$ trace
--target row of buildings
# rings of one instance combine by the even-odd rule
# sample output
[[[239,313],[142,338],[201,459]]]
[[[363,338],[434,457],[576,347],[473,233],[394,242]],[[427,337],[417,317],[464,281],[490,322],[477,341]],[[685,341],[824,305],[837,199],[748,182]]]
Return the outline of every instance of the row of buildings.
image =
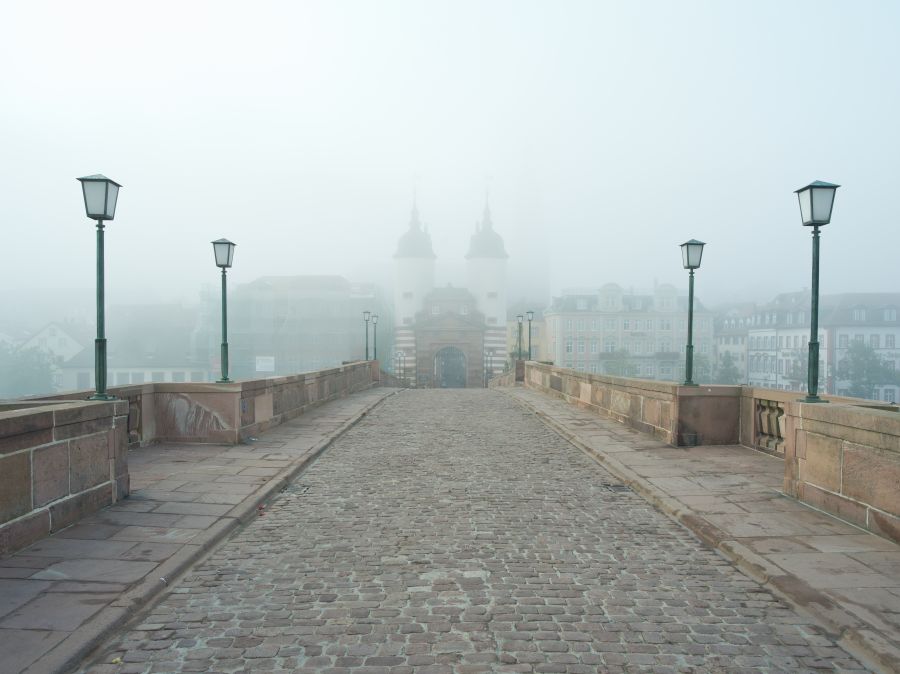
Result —
[[[459,287],[437,280],[433,243],[415,205],[395,251],[393,297],[389,300],[375,284],[354,283],[338,276],[269,276],[235,287],[229,297],[230,374],[234,379],[279,375],[322,369],[365,357],[368,326],[369,355],[407,383],[422,387],[481,387],[518,357],[526,358],[531,343],[531,358],[584,372],[673,381],[683,381],[688,317],[687,297],[670,284],[656,284],[651,292],[642,293],[610,283],[595,289],[568,290],[548,301],[508,304],[505,246],[486,203],[466,253],[466,285]],[[694,299],[694,381],[701,383],[739,383],[795,391],[805,391],[810,293],[786,293],[763,305],[743,304],[714,311]],[[111,307],[108,313],[108,379],[111,386],[152,382],[207,382],[219,378],[219,294],[211,287],[203,293],[199,307],[165,306]],[[900,371],[899,293],[827,295],[820,300],[820,391],[848,395],[850,382],[839,379],[839,366],[853,344],[864,343],[881,360]],[[55,364],[53,387],[58,390],[93,388],[93,334],[86,324],[55,322],[28,336],[21,345],[51,353]],[[885,377],[871,392],[881,400],[900,400],[896,377]],[[363,323],[364,310],[380,316],[378,325]]]

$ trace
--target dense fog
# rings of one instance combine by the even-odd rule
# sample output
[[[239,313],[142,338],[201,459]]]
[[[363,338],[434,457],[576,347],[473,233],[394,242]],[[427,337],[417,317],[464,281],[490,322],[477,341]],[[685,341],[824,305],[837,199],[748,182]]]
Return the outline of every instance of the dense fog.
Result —
[[[738,301],[763,301],[810,286],[810,231],[802,226],[794,190],[816,179],[839,183],[832,222],[822,232],[821,293],[898,292],[896,183],[900,177],[900,100],[896,84],[900,6],[892,2],[474,2],[230,2],[79,3],[37,1],[6,5],[0,29],[2,104],[0,114],[0,188],[6,226],[0,277],[0,344],[22,345],[53,322],[68,325],[90,347],[94,322],[95,227],[86,216],[77,177],[100,172],[123,184],[115,218],[106,228],[107,319],[110,344],[144,336],[138,352],[163,354],[166,333],[189,335],[180,350],[217,349],[219,279],[209,242],[224,236],[238,244],[228,288],[248,294],[266,277],[323,276],[326,289],[346,281],[349,307],[391,312],[393,256],[415,203],[433,241],[439,284],[465,285],[464,254],[487,203],[509,255],[507,301],[542,306],[569,288],[595,289],[610,281],[641,293],[667,282],[687,292],[678,244],[695,237],[708,243],[696,290],[708,308]],[[285,308],[280,325],[316,320],[318,309]],[[360,356],[361,326],[347,323],[346,360]],[[237,343],[243,314],[238,296],[232,318]]]

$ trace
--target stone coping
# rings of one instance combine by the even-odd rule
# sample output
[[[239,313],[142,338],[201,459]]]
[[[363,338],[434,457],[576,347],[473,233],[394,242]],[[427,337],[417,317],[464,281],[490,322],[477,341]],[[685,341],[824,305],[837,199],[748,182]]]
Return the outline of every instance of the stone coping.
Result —
[[[900,546],[781,494],[783,459],[739,445],[674,448],[628,427],[534,390],[519,387],[502,389],[663,512],[677,520],[737,565],[744,573],[765,586],[834,635],[839,644],[877,672],[900,672]]]

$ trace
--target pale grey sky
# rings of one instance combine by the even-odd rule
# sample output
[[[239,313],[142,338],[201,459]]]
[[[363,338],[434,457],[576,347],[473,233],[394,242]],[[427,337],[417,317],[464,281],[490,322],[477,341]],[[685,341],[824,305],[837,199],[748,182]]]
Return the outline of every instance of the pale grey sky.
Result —
[[[0,28],[0,191],[5,225],[0,281],[3,287],[82,287],[91,294],[94,281],[94,226],[85,218],[77,177],[100,171],[123,184],[117,216],[107,229],[107,277],[110,302],[195,297],[199,283],[218,281],[209,241],[224,236],[238,243],[231,283],[245,282],[264,274],[339,273],[360,281],[387,277],[396,240],[406,227],[414,184],[439,257],[439,277],[454,281],[489,184],[495,225],[507,241],[515,300],[527,271],[550,281],[552,290],[614,282],[646,289],[655,279],[687,287],[677,245],[692,237],[709,242],[696,292],[708,302],[769,296],[809,285],[810,236],[801,224],[793,190],[816,178],[840,183],[833,218],[822,238],[822,291],[899,291],[900,220],[894,207],[900,174],[900,94],[898,88],[900,2],[671,2],[388,2],[48,2],[7,2]]]

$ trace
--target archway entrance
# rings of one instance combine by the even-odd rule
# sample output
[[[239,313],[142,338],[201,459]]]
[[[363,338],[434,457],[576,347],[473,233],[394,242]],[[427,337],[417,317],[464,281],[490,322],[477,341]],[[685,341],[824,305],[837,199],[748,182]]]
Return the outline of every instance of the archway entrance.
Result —
[[[466,359],[464,353],[456,347],[449,346],[441,349],[435,354],[434,363],[434,378],[435,386],[441,388],[464,388],[466,384]]]

